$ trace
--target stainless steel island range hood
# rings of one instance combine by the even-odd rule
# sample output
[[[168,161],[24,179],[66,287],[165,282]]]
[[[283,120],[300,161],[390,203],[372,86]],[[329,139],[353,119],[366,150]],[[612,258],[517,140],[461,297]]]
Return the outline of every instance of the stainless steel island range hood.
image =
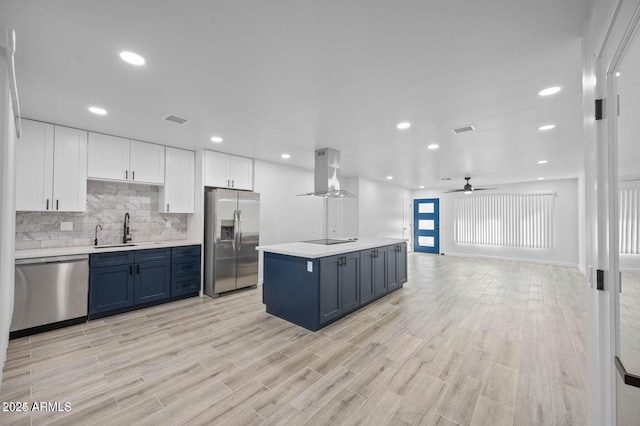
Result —
[[[315,150],[314,188],[314,192],[299,194],[299,196],[319,196],[327,198],[357,198],[351,192],[341,189],[340,151],[329,148]]]

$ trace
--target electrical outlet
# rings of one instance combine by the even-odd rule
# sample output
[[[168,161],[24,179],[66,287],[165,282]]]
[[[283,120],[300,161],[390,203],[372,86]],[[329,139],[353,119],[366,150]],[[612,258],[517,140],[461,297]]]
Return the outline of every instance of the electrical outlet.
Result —
[[[72,231],[73,229],[73,222],[61,222],[61,228],[59,228],[63,231]]]
[[[166,221],[165,224],[166,228],[171,228],[172,224],[172,222],[170,221]]]

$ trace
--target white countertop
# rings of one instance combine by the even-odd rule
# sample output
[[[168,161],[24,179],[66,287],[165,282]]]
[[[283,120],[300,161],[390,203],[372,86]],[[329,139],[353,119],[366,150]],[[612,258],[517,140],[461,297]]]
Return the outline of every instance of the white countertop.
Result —
[[[265,252],[280,254],[306,258],[318,258],[368,249],[402,243],[406,243],[406,240],[398,238],[364,238],[357,241],[330,245],[326,245],[302,242],[287,243],[271,245],[259,246],[256,249]]]
[[[201,241],[187,240],[176,240],[172,241],[152,242],[132,242],[134,245],[111,247],[78,246],[50,248],[15,250],[15,259],[28,259],[32,258],[90,254],[110,252],[138,250],[158,248],[163,248],[183,246],[194,245],[201,245]]]

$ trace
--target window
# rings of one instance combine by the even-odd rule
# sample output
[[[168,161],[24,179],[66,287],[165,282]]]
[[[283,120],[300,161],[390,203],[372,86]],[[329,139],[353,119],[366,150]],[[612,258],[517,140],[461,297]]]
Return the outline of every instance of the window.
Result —
[[[619,212],[620,228],[620,254],[640,254],[640,242],[638,236],[640,230],[638,226],[640,206],[639,188],[622,188],[619,192]]]
[[[459,197],[455,199],[455,243],[467,244],[486,245],[514,247],[539,248],[551,248],[553,243],[553,218],[554,198],[555,194],[550,193],[536,194],[493,194]]]

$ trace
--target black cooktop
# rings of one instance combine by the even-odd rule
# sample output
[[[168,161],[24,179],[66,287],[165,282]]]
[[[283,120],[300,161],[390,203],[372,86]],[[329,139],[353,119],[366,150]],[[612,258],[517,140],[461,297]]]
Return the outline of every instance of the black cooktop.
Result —
[[[339,244],[344,243],[353,242],[356,240],[347,240],[327,239],[320,239],[316,240],[312,240],[302,241],[303,242],[316,244],[329,245]]]

